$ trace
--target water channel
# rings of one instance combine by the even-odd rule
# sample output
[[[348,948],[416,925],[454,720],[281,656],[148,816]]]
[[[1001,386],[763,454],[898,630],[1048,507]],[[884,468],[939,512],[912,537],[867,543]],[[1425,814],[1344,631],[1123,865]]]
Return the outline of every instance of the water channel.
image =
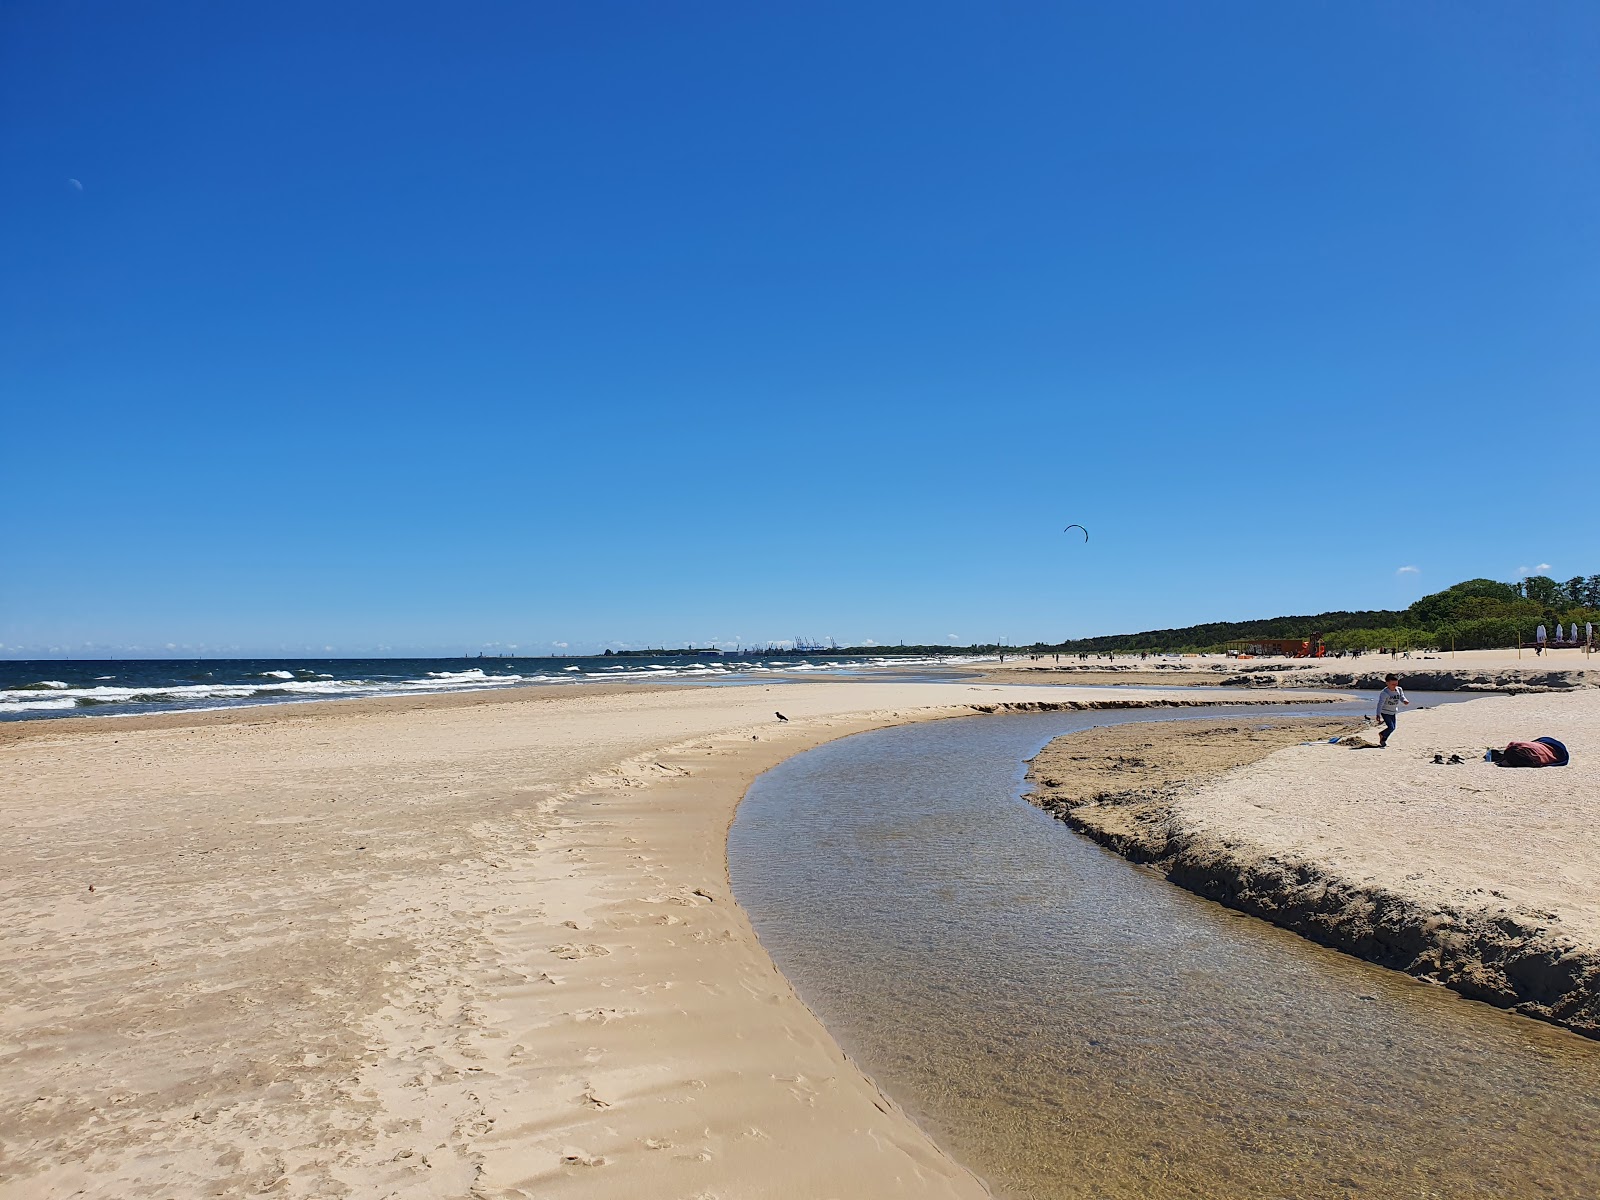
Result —
[[[1058,1198],[1585,1197],[1600,1195],[1600,1044],[1338,954],[1184,892],[1085,839],[1023,800],[1025,761],[1059,734],[1117,722],[1249,716],[1269,724],[1286,716],[1278,709],[1069,713],[961,718],[847,737],[791,759],[755,781],[730,832],[729,861],[736,893],[778,965],[848,1053],[944,1146],[1006,1198]]]

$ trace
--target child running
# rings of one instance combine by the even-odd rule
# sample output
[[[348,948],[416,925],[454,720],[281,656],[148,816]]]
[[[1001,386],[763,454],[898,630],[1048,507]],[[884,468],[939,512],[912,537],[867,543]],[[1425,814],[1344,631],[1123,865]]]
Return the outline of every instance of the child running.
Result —
[[[1409,702],[1399,684],[1399,677],[1391,672],[1385,679],[1385,688],[1378,694],[1376,717],[1385,727],[1379,738],[1379,748],[1386,748],[1388,739],[1395,731],[1397,723],[1397,715],[1402,706],[1409,706]]]

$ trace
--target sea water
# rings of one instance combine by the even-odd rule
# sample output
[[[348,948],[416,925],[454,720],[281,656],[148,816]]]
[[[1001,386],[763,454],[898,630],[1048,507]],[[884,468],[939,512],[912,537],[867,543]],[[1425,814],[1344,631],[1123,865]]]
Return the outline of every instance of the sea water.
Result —
[[[0,720],[205,709],[301,700],[456,692],[523,686],[662,681],[734,684],[800,676],[850,676],[892,668],[933,679],[942,663],[979,660],[859,655],[689,656],[622,657],[405,659],[58,660],[0,661]]]

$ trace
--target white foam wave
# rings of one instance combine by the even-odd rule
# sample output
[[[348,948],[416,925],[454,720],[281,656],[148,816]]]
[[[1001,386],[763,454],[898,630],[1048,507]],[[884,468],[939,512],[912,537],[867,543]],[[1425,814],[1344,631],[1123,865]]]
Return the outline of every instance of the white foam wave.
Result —
[[[203,704],[262,703],[285,700],[435,693],[498,688],[523,684],[579,683],[589,680],[629,681],[650,680],[736,679],[740,676],[852,672],[890,667],[903,668],[982,660],[983,656],[882,656],[848,663],[786,659],[698,661],[676,664],[644,663],[595,664],[592,669],[571,663],[530,673],[494,674],[481,668],[429,672],[417,677],[342,678],[306,671],[270,670],[239,682],[153,684],[141,687],[106,685],[114,676],[97,677],[93,686],[74,687],[60,680],[51,680],[0,691],[0,717],[61,712],[70,709],[103,713],[180,706],[191,710]]]
[[[16,693],[0,693],[0,714],[33,712],[47,710],[70,709],[77,707],[73,699],[55,697],[21,702],[4,699],[5,695],[12,695]]]

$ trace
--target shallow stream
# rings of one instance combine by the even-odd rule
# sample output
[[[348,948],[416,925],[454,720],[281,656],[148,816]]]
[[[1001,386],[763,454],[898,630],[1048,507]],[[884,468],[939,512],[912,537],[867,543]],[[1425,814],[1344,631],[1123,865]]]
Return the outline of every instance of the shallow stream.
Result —
[[[802,754],[758,778],[740,810],[728,843],[734,889],[778,965],[848,1053],[943,1145],[1005,1197],[1285,1197],[1593,1197],[1600,1194],[1600,1044],[1339,954],[1191,895],[1085,839],[1023,800],[1025,761],[1056,736],[1097,725],[1167,719],[1284,719],[1284,709],[1063,713],[965,718],[860,734]]]

